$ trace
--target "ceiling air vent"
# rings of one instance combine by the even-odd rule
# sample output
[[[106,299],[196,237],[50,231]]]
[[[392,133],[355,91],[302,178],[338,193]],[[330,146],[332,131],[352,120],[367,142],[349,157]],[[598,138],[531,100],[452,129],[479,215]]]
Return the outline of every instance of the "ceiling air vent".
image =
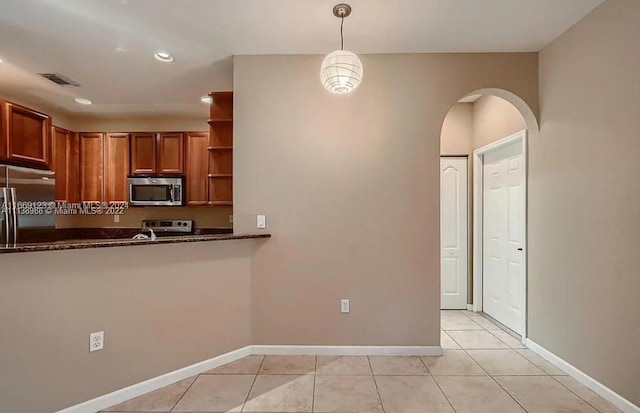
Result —
[[[64,86],[72,86],[76,87],[80,86],[80,84],[64,76],[57,73],[39,73],[41,76],[59,85]]]

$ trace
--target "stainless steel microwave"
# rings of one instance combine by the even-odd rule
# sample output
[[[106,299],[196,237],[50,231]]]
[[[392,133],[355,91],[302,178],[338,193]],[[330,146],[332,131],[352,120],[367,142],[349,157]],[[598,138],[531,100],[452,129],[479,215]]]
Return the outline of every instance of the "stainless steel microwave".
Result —
[[[128,176],[129,196],[129,204],[135,206],[183,206],[183,194],[184,190],[183,177],[179,176]]]

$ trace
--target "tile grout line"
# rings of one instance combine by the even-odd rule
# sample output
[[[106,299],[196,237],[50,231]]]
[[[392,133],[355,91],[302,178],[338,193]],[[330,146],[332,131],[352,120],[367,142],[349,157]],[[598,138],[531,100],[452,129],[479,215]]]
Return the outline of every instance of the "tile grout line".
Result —
[[[463,349],[468,356],[486,373],[488,377],[489,377],[518,405],[525,412],[529,413],[527,409],[508,391],[498,382],[496,378],[487,371],[472,355],[468,353],[466,349]]]
[[[441,330],[444,331],[446,335],[447,333],[447,336],[451,338],[454,342],[455,343],[461,348],[459,349],[463,349],[464,348],[460,345],[461,344],[457,342],[454,337],[449,334],[446,330]]]
[[[190,384],[185,391],[169,411],[169,412],[173,412],[176,407],[197,380],[201,375],[202,374],[198,374],[195,378]]]
[[[457,342],[453,336],[448,333],[448,331],[484,331],[488,333],[495,338],[501,343],[508,347],[506,348],[509,349],[514,350],[516,349],[510,346],[486,328],[478,324],[479,327],[481,327],[481,330],[441,330],[443,331],[457,344],[462,348],[462,345],[458,342]],[[491,350],[494,348],[488,348],[485,350]],[[497,350],[501,348],[495,348]],[[484,350],[482,349],[476,349],[479,350]]]
[[[496,378],[487,371],[466,349],[460,346],[465,353],[486,373],[488,377],[489,377],[518,405],[525,412],[529,413],[527,409],[508,391],[498,382]],[[513,351],[518,354],[515,350],[511,349],[509,350]],[[489,330],[484,329],[488,332]],[[521,354],[520,356],[524,358]],[[530,361],[526,359],[526,357],[525,360]],[[547,373],[543,371],[545,374]]]
[[[436,379],[433,375],[428,367],[422,358],[423,357],[419,357],[420,360],[423,365],[436,385],[438,389],[439,389],[443,396],[450,406],[454,413],[457,413],[457,411],[446,394],[445,393]]]
[[[384,403],[383,403],[378,386],[375,373],[374,373],[371,362],[370,357],[371,356],[366,356],[372,375],[372,376],[374,383],[375,388],[376,386],[376,391],[380,402],[381,410],[382,408],[382,413],[385,413]]]
[[[254,386],[260,371],[264,362],[266,358],[264,355],[260,364],[254,377],[254,379],[250,387],[244,402],[243,403],[240,412],[244,412],[244,409],[249,399],[252,390]]]
[[[572,377],[570,376],[557,376],[549,375],[551,378],[577,397],[588,405],[592,407],[596,412],[601,413],[603,412],[583,398],[563,383],[559,381],[556,377]],[[602,396],[600,396],[596,394],[596,396],[600,397]],[[602,399],[604,400],[608,402],[608,401],[603,398]],[[617,410],[619,410],[618,408],[614,406]],[[590,392],[591,390],[587,388]]]

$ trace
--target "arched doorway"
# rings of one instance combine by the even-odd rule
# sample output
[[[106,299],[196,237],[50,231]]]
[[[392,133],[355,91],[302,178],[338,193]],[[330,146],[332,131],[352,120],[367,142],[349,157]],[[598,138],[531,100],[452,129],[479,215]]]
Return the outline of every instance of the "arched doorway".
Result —
[[[527,258],[526,249],[527,139],[537,139],[539,131],[535,114],[521,98],[503,89],[482,89],[468,93],[452,106],[443,123],[441,134],[441,268],[442,302],[443,308],[470,310],[487,314],[518,334],[523,340],[526,336],[526,312]],[[466,300],[462,299],[461,294],[466,294]]]

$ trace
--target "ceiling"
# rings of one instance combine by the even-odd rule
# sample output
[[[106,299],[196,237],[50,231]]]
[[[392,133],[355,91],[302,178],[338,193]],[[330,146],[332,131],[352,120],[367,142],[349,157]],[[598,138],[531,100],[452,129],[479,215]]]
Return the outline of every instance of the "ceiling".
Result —
[[[226,90],[232,87],[232,54],[324,54],[339,47],[339,21],[331,13],[335,0],[1,0],[0,5],[0,85],[0,94],[58,109],[75,116],[87,115],[108,117],[161,115],[182,116],[206,116],[208,109],[198,98],[213,90]],[[539,51],[604,0],[350,0],[354,12],[345,22],[345,48],[360,54],[414,52],[492,52]],[[78,88],[60,87],[34,74],[40,72],[58,72],[81,84]],[[153,51],[164,48],[176,58],[173,63],[160,63],[153,58]],[[95,104],[84,107],[74,102],[74,97],[90,98]]]

